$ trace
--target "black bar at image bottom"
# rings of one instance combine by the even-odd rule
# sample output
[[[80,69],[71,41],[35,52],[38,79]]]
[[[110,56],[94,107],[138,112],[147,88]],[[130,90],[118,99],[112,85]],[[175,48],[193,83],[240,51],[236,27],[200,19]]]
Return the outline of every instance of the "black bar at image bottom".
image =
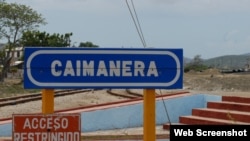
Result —
[[[212,139],[217,139],[215,140],[222,139],[236,139],[242,141],[250,141],[250,124],[248,125],[170,125],[170,141],[176,141],[191,140]]]

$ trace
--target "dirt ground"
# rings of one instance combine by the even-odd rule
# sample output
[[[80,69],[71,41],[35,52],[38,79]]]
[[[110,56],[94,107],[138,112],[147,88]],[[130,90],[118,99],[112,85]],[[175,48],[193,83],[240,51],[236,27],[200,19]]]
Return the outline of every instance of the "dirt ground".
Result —
[[[183,83],[184,86],[182,90],[185,90],[196,94],[200,93],[207,94],[223,95],[236,96],[241,96],[250,97],[250,73],[233,73],[222,74],[217,70],[212,69],[202,72],[189,72],[184,74]],[[88,92],[83,94],[75,94],[75,95],[59,97],[54,99],[54,109],[57,110],[73,108],[83,106],[98,104],[124,100],[124,98],[113,96],[106,93],[106,90],[101,90],[97,91]],[[25,104],[14,105],[10,106],[0,107],[0,118],[7,118],[12,117],[12,114],[36,113],[41,113],[42,105],[42,101],[32,101],[34,102],[23,103]],[[171,92],[180,91],[181,90],[156,90],[156,93],[167,93]],[[121,93],[125,93],[125,89],[117,89],[114,91]],[[142,94],[142,90],[131,90],[137,92]]]
[[[217,94],[222,95],[239,96],[243,96],[250,97],[250,72],[236,73],[222,73],[221,74],[219,70],[212,69],[210,69],[203,72],[193,72],[185,73],[184,76],[184,89],[191,91],[189,92],[198,93]]]

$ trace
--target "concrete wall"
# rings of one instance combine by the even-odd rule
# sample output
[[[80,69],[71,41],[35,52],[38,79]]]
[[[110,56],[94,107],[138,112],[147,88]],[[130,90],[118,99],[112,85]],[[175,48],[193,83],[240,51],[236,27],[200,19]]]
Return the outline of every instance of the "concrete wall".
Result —
[[[99,110],[87,112],[81,112],[81,127],[82,132],[88,132],[100,130],[117,129],[124,128],[137,127],[141,127],[143,124],[143,107],[142,102],[138,104],[130,105]],[[206,103],[209,101],[221,101],[221,96],[208,95],[204,94],[196,94],[194,95],[186,96],[164,100],[160,100],[156,102],[156,124],[161,125],[168,122],[175,123],[179,123],[179,116],[186,115],[191,115],[191,110],[194,108],[201,108],[206,107]],[[0,125],[0,137],[8,136],[12,136],[12,123],[7,123],[9,124],[4,124]]]

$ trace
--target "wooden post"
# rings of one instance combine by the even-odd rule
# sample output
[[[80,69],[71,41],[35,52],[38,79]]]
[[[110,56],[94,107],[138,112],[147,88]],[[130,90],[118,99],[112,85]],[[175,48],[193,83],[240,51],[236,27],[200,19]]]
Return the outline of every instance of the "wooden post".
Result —
[[[50,114],[54,113],[54,90],[52,89],[43,89],[42,92],[42,113],[45,114]]]
[[[143,131],[144,137],[144,141],[155,141],[156,139],[156,132],[155,125],[156,127],[155,114],[155,90],[153,89],[146,89],[144,90],[143,91],[144,101],[143,99],[144,106],[144,127]]]

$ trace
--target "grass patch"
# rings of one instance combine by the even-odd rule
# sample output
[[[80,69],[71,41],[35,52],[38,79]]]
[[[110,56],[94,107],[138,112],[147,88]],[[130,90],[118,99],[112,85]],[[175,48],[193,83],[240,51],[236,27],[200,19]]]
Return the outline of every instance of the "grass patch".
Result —
[[[21,81],[21,79],[5,79],[5,81],[0,83],[0,98],[16,96],[21,95],[35,93],[41,92],[41,90],[37,89],[24,89],[23,84]]]

